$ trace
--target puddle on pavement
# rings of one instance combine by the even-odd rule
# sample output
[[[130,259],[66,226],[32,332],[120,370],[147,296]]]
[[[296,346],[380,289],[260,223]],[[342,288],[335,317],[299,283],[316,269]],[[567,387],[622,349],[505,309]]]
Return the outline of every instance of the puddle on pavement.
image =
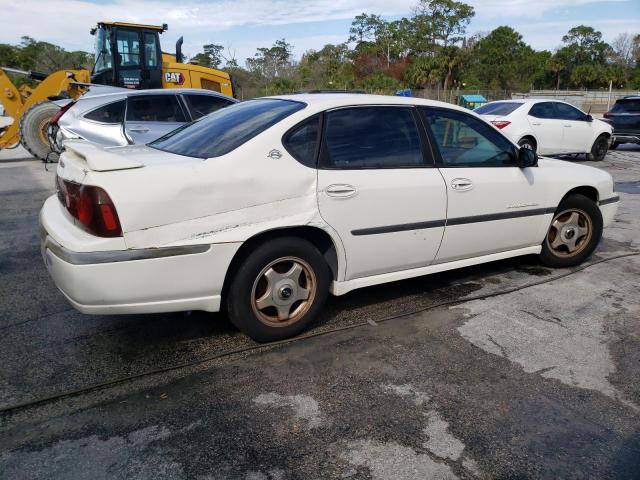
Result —
[[[615,182],[615,191],[620,192],[632,194],[640,194],[640,181],[631,181],[627,182]]]

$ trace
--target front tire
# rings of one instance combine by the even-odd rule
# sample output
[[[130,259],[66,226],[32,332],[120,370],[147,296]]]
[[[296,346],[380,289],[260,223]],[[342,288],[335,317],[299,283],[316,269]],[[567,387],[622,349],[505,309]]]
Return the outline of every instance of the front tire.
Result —
[[[281,340],[297,335],[309,327],[317,317],[328,296],[330,277],[329,267],[322,255],[313,244],[296,237],[285,237],[269,241],[256,248],[244,259],[235,273],[229,287],[226,302],[227,311],[230,321],[241,331],[258,342],[265,342]]]
[[[580,194],[575,194],[568,197],[561,202],[555,213],[542,246],[542,251],[540,255],[540,260],[543,265],[551,267],[564,268],[578,265],[588,258],[594,251],[602,236],[603,224],[602,216],[598,205],[592,200]]]
[[[50,119],[60,110],[60,107],[54,103],[49,101],[42,101],[31,106],[25,111],[20,120],[20,133],[22,145],[35,157],[43,161],[58,161],[58,154],[52,151],[48,138],[48,128]]]
[[[587,154],[587,160],[592,161],[602,161],[605,157],[607,153],[609,146],[609,139],[604,135],[600,135],[595,141],[591,149],[591,152]]]

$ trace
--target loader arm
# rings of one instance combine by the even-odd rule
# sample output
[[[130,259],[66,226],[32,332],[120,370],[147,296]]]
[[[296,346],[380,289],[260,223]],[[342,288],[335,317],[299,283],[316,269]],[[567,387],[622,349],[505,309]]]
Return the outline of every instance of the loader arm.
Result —
[[[23,87],[19,89],[15,86],[3,68],[0,68],[0,100],[5,110],[5,115],[12,117],[14,121],[0,135],[0,149],[15,146],[20,140],[20,121],[23,113],[33,105],[44,100],[66,93],[69,97],[75,99],[82,95],[86,90],[86,86],[74,84],[78,82],[83,83],[90,83],[90,72],[86,70],[62,70],[52,73],[41,80],[35,88]],[[41,78],[28,72],[11,69],[5,69],[11,72],[24,74],[35,79]]]

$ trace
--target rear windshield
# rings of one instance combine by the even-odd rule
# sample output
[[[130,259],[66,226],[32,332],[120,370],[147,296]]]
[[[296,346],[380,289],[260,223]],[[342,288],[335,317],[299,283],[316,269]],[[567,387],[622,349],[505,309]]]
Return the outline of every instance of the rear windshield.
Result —
[[[640,100],[618,100],[613,106],[611,110],[612,113],[640,113]]]
[[[498,115],[505,116],[510,114],[523,104],[522,103],[512,102],[500,102],[498,103],[489,103],[482,106],[476,109],[475,108],[475,112],[482,115]]]
[[[230,152],[265,130],[297,111],[303,109],[307,104],[295,101],[275,99],[257,99],[235,104],[215,112],[196,121],[181,127],[154,141],[148,145],[154,148],[181,155],[200,158],[208,158],[221,156]]]

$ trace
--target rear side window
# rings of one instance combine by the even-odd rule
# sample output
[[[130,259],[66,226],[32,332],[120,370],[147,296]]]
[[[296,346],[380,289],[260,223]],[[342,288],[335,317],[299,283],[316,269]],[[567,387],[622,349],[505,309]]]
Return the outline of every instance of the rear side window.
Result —
[[[537,118],[546,119],[551,119],[556,118],[556,113],[552,102],[543,102],[541,103],[537,103],[532,106],[529,112],[529,115]]]
[[[235,104],[223,109],[218,110],[196,122],[188,124],[172,132],[149,144],[151,147],[176,154],[199,158],[210,158],[225,155],[290,115],[304,108],[306,104],[301,102],[275,99],[258,99]]]
[[[327,112],[325,117],[324,140],[322,163],[327,168],[353,169],[366,168],[396,168],[421,167],[425,165],[420,142],[420,138],[411,108],[399,107],[352,107]]]
[[[489,103],[476,109],[475,108],[475,112],[482,115],[498,115],[505,116],[510,114],[522,105],[522,103],[512,102],[497,102],[495,103]]]
[[[136,122],[185,122],[186,120],[184,113],[175,95],[135,95],[128,98],[126,120]]]
[[[283,140],[283,144],[289,153],[297,160],[305,166],[314,167],[320,127],[320,116],[317,115],[304,121],[295,127],[286,134]]]
[[[219,109],[230,105],[235,102],[211,95],[204,95],[188,94],[183,96],[186,100],[193,120],[200,118]]]
[[[114,102],[95,109],[83,116],[89,120],[107,124],[117,124],[122,122],[124,118],[125,104],[125,100]]]
[[[627,101],[629,100],[624,101],[618,100],[613,106],[611,110],[612,113],[629,113],[640,114],[640,100],[632,101]]]

